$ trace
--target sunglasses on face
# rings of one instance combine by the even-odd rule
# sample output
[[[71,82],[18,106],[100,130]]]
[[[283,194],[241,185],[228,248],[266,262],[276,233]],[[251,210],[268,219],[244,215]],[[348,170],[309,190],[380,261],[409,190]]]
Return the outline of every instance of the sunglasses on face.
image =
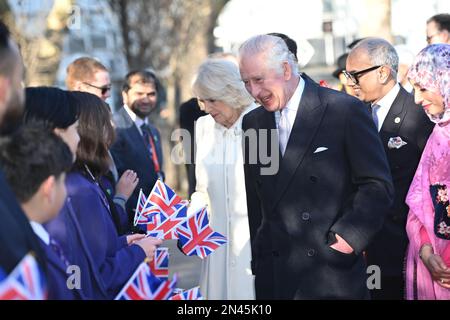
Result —
[[[359,85],[359,78],[363,75],[367,73],[382,67],[382,65],[376,65],[378,66],[373,66],[366,69],[365,69],[358,71],[349,72],[345,70],[342,71],[345,76],[347,79],[352,81],[355,85]]]
[[[83,82],[84,84],[97,89],[100,90],[102,95],[104,95],[111,90],[111,85],[109,84],[110,85],[101,86],[103,87],[96,86],[86,82]]]

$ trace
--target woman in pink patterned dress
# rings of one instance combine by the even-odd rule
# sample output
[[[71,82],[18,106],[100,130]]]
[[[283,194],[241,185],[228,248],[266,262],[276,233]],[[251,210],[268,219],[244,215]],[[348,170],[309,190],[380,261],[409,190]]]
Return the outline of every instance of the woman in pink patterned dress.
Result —
[[[415,102],[422,106],[429,117],[436,125],[428,141],[409,191],[406,201],[410,209],[406,228],[410,242],[407,255],[406,266],[406,299],[446,300],[450,298],[450,207],[449,203],[450,187],[450,45],[445,44],[429,45],[419,53],[408,73],[408,78],[415,88]]]

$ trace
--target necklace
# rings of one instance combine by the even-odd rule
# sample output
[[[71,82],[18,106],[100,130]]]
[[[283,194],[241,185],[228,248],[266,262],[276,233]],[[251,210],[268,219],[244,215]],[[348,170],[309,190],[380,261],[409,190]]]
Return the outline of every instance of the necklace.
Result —
[[[97,186],[99,185],[96,178],[94,176],[87,165],[85,163],[84,166],[87,172],[90,176],[93,181]]]

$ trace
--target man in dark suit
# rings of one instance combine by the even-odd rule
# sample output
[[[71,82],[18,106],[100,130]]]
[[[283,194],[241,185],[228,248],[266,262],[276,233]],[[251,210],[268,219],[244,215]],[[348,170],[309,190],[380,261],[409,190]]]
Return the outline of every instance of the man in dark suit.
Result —
[[[351,51],[347,60],[346,69],[344,73],[348,79],[348,85],[353,88],[358,98],[370,105],[370,111],[377,128],[388,159],[395,190],[394,202],[389,211],[382,229],[376,236],[367,251],[367,260],[369,265],[378,265],[381,270],[381,289],[377,288],[371,291],[373,299],[403,299],[403,263],[408,242],[405,228],[408,210],[405,200],[409,188],[428,138],[433,128],[433,124],[426,115],[421,107],[414,103],[414,97],[398,84],[397,77],[399,58],[393,46],[383,39],[375,38],[366,38],[357,44]]]
[[[148,115],[155,110],[157,100],[156,81],[153,73],[146,71],[134,71],[129,73],[126,77],[122,92],[124,106],[115,113],[113,117],[116,128],[117,137],[115,142],[110,149],[120,175],[126,170],[130,169],[136,172],[139,180],[139,182],[134,192],[127,202],[127,209],[131,223],[133,220],[135,208],[140,188],[148,196],[158,178],[164,179],[162,150],[159,131],[148,120]]]
[[[185,160],[188,183],[189,187],[188,188],[189,198],[195,191],[196,184],[195,169],[195,155],[194,151],[195,141],[195,124],[198,118],[199,118],[208,114],[199,108],[197,98],[192,98],[187,101],[182,103],[179,108],[179,122],[180,128],[189,131],[189,139],[183,141],[183,148],[185,156]]]
[[[33,252],[41,266],[45,271],[45,261],[36,236],[33,232],[29,224],[14,195],[10,189],[4,177],[2,170],[0,168],[0,268],[9,274],[27,253]],[[24,68],[17,45],[11,40],[9,31],[4,24],[0,21],[0,135],[4,136],[10,133],[20,121],[22,115],[24,103],[24,91],[21,83],[23,79],[23,74]]]
[[[373,123],[361,102],[350,96],[318,85],[305,75],[300,76],[294,58],[283,41],[276,37],[261,35],[248,40],[240,47],[240,72],[247,89],[262,106],[247,114],[243,119],[245,163],[245,176],[252,251],[252,268],[255,275],[256,299],[361,299],[368,298],[366,267],[362,253],[381,227],[393,197],[393,187],[385,154]],[[274,174],[267,170],[267,150],[270,150],[271,167],[276,167],[277,160],[281,157],[278,171]]]

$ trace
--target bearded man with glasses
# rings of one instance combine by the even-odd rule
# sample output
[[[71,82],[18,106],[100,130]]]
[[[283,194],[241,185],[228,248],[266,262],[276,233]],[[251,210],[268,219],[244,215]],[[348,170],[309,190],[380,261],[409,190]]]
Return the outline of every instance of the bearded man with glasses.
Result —
[[[348,81],[348,85],[353,87],[358,98],[367,103],[385,150],[390,167],[395,189],[395,197],[383,227],[368,247],[366,254],[368,265],[375,265],[381,268],[381,288],[372,290],[372,299],[392,299],[399,300],[403,299],[403,263],[408,242],[405,228],[408,208],[404,201],[419,162],[423,150],[433,127],[421,107],[415,104],[413,95],[409,94],[397,81],[397,76],[399,60],[397,53],[392,45],[383,39],[377,38],[366,38],[356,45],[349,54],[344,73]]]

